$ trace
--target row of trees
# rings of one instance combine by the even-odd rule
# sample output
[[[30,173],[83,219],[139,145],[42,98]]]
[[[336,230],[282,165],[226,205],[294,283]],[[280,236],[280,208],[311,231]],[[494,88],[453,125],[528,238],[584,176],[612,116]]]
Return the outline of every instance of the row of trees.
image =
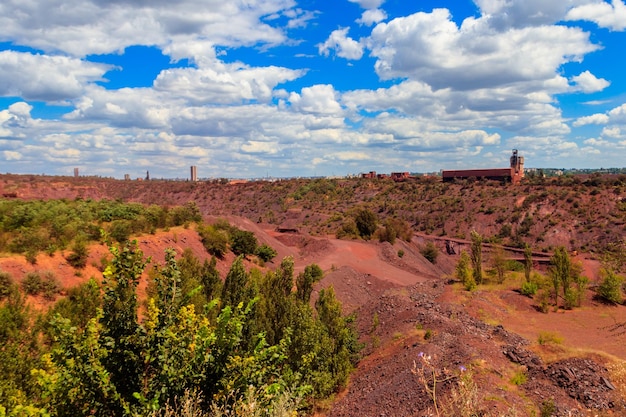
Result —
[[[253,232],[242,230],[223,219],[221,219],[213,224],[198,224],[197,229],[203,244],[208,253],[221,259],[229,249],[235,254],[244,256],[255,255],[264,262],[272,260],[278,253],[270,246],[266,244],[259,245],[258,241]]]
[[[582,265],[573,261],[565,248],[561,246],[556,248],[550,260],[547,277],[532,273],[532,250],[530,246],[526,246],[524,250],[524,260],[521,266],[524,273],[524,281],[520,290],[524,294],[530,296],[538,295],[538,300],[543,311],[548,311],[550,297],[552,298],[554,308],[559,308],[559,304],[565,309],[570,309],[580,306],[589,283],[589,279],[582,274]],[[473,230],[471,236],[470,253],[463,251],[456,266],[455,275],[469,292],[484,282],[482,245],[483,241],[482,236]],[[601,279],[596,291],[599,297],[609,302],[616,303],[623,303],[623,295],[622,286],[624,281],[616,271],[620,269],[623,263],[618,256],[612,256],[604,261],[605,266],[601,272]],[[508,266],[502,249],[496,248],[491,260],[494,274],[498,283],[503,283]]]
[[[133,241],[110,249],[113,256],[106,269],[101,287],[93,280],[69,291],[45,316],[35,321],[18,290],[13,288],[0,308],[0,415],[107,416],[156,415],[165,407],[180,415],[189,404],[201,411],[229,415],[277,415],[310,406],[315,399],[327,397],[345,384],[357,358],[359,348],[350,318],[345,318],[332,288],[321,290],[313,308],[310,303],[314,283],[322,277],[322,269],[312,264],[294,278],[293,259],[285,258],[276,271],[245,270],[242,255],[234,261],[223,283],[217,271],[215,258],[202,262],[186,251],[178,261],[172,251],[167,251],[165,264],[150,268],[149,296],[142,314],[137,292],[140,277],[149,262]]]
[[[367,240],[373,237],[383,242],[395,243],[396,239],[401,239],[405,241],[410,242],[413,236],[413,231],[407,222],[401,219],[395,218],[387,218],[381,225],[378,218],[375,213],[368,209],[364,208],[359,208],[352,211],[339,228],[336,233],[337,238],[361,238]]]

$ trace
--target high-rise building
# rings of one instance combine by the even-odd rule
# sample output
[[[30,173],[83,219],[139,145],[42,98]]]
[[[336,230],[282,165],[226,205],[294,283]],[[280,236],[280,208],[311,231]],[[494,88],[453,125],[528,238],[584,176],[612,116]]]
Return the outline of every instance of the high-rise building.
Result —
[[[191,166],[190,169],[191,181],[193,182],[197,181],[197,166]]]
[[[79,168],[74,168],[74,177],[77,178],[79,177]]]

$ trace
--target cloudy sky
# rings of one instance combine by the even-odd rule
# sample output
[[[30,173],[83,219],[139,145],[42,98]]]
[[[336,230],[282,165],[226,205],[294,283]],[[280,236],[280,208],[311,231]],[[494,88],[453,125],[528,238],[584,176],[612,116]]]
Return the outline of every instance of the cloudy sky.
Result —
[[[626,6],[622,0],[228,0],[2,0],[0,7],[0,172],[71,175],[76,166],[83,175],[144,177],[147,170],[153,178],[189,177],[189,165],[197,165],[199,177],[280,177],[354,174],[371,170],[425,172],[451,168],[506,167],[512,148],[520,149],[528,167],[587,168],[626,167]]]

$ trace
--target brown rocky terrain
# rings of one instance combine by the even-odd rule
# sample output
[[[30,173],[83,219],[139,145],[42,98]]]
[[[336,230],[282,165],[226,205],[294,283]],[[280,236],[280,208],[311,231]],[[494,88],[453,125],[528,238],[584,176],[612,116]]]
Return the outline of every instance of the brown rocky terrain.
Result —
[[[570,186],[523,185],[515,189],[493,184],[455,184],[443,189],[439,183],[408,184],[348,182],[334,187],[316,199],[297,197],[305,182],[231,185],[176,182],[127,182],[104,179],[82,179],[6,176],[0,180],[0,194],[16,193],[17,198],[117,198],[149,204],[167,202],[172,205],[195,201],[209,222],[216,217],[226,217],[231,223],[255,233],[261,243],[266,243],[278,250],[277,262],[285,256],[294,256],[297,271],[314,262],[326,272],[317,289],[333,285],[347,313],[356,313],[356,323],[364,345],[363,357],[347,387],[328,406],[320,409],[317,414],[332,416],[436,416],[433,399],[419,377],[428,356],[427,375],[439,374],[436,399],[441,409],[455,407],[452,415],[470,404],[481,415],[531,416],[536,415],[578,416],[597,415],[626,415],[626,345],[624,341],[626,306],[599,303],[589,289],[582,308],[541,314],[533,300],[518,293],[513,277],[503,285],[491,285],[468,293],[450,279],[459,254],[447,255],[443,249],[442,233],[460,240],[468,236],[461,232],[475,228],[486,236],[497,236],[505,224],[511,225],[512,235],[530,214],[534,223],[520,237],[549,254],[550,249],[560,243],[577,252],[592,285],[598,281],[599,260],[592,252],[604,242],[619,242],[624,236],[623,186],[602,181],[594,195],[583,180]],[[376,241],[338,240],[329,235],[339,224],[334,218],[346,216],[355,204],[375,209],[381,218],[394,215],[408,220],[419,233],[411,242],[380,243]],[[0,256],[0,268],[19,279],[31,270],[53,270],[65,288],[102,273],[97,269],[107,252],[103,245],[92,245],[87,267],[78,274],[59,255],[38,255],[36,266],[26,262],[23,256]],[[193,226],[136,238],[145,254],[162,263],[164,249],[171,246],[179,253],[188,247],[199,257],[207,256]],[[442,250],[434,265],[427,261],[419,251],[429,238]],[[232,258],[232,253],[218,266],[224,276]],[[430,208],[417,201],[415,193],[432,202]],[[276,231],[279,225],[289,225],[290,232]],[[503,244],[513,237],[502,236]]]

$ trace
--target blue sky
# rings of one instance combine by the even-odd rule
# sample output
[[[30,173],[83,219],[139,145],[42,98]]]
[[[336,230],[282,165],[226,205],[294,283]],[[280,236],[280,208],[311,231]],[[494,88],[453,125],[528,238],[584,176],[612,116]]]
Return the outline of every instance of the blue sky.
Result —
[[[153,178],[188,178],[189,166],[196,165],[201,178],[227,177],[232,178],[343,175],[369,171],[433,172],[443,169],[507,166],[511,149],[519,149],[528,167],[591,168],[626,167],[626,7],[623,0],[458,0],[454,1],[360,0],[178,0],[3,0],[0,6],[0,173],[71,175],[76,166],[83,175],[143,177],[148,170]]]

